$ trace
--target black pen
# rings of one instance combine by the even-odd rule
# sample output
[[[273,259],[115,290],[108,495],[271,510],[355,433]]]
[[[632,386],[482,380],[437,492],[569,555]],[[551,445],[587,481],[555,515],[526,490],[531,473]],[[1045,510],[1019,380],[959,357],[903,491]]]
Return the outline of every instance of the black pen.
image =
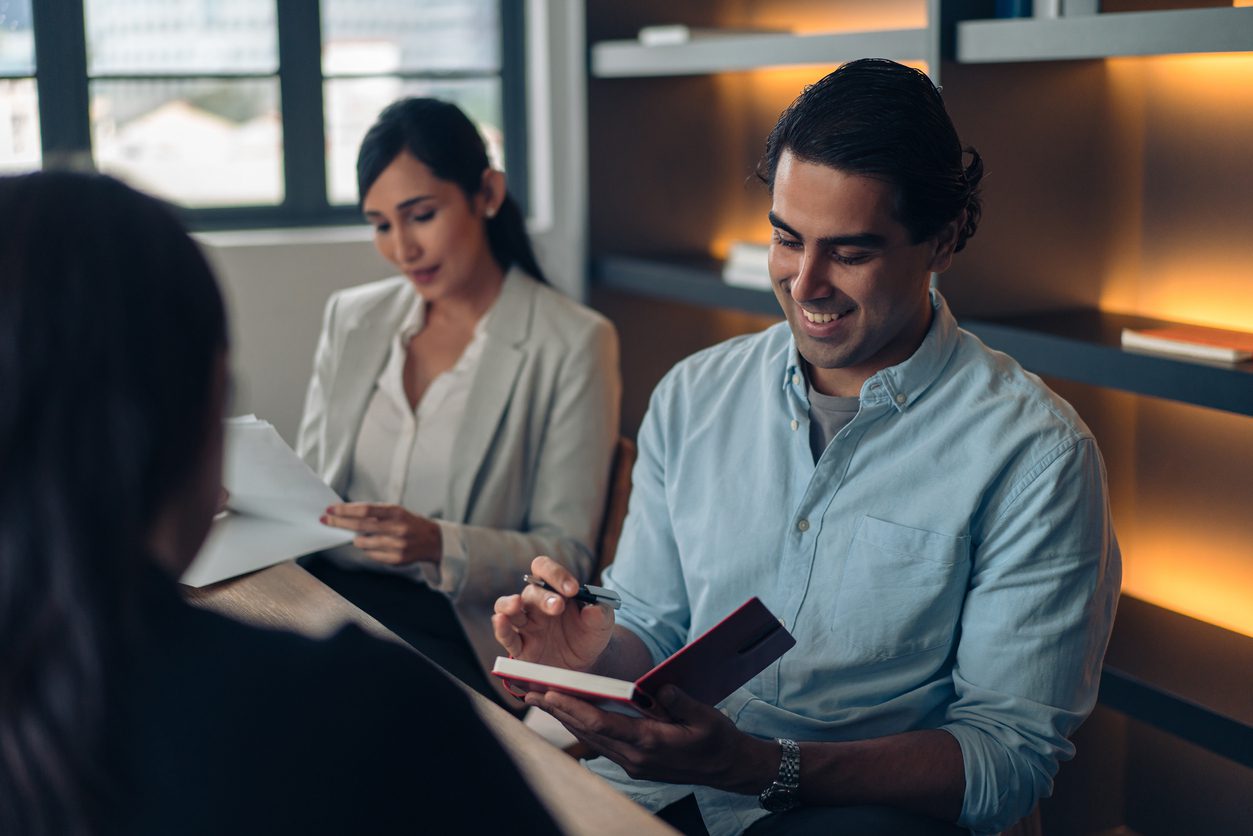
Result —
[[[621,607],[621,600],[617,593],[603,587],[586,584],[579,586],[578,592],[570,598],[585,604],[602,604],[616,610]],[[560,595],[562,594],[545,581],[535,576],[528,574],[523,574],[523,582],[540,587]]]

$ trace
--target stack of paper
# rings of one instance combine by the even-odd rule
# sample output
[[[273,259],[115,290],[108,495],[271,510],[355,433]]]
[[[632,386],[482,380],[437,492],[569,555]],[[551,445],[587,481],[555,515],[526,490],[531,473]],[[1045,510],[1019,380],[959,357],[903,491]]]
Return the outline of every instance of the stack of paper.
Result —
[[[230,495],[227,510],[217,518],[203,548],[179,581],[189,586],[200,587],[313,552],[349,543],[354,533],[322,525],[319,519],[329,505],[340,502],[340,498],[306,465],[282,439],[273,426],[250,415],[226,421],[226,444],[223,482]]]
[[[768,263],[769,245],[738,242],[731,245],[728,257],[723,267],[722,278],[728,284],[756,289],[772,289]]]

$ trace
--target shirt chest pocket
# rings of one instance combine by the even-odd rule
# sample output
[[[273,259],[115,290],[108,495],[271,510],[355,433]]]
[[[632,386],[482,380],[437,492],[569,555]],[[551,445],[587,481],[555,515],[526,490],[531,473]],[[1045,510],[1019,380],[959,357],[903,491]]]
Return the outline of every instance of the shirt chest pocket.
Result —
[[[948,647],[955,637],[969,573],[969,538],[918,529],[867,516],[862,519],[852,540],[836,599],[834,629],[837,646],[844,648],[847,664],[866,664]]]

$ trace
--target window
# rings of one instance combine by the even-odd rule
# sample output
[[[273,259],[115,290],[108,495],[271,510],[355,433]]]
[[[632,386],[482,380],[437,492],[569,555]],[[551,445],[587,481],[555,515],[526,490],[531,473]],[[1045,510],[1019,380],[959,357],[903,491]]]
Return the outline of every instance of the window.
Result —
[[[39,136],[38,96],[34,76],[34,44],[30,0],[20,2],[0,2],[0,175],[38,168],[41,163]]]
[[[525,158],[522,0],[289,0],[37,0],[0,0],[0,172],[82,163],[87,158],[99,169],[184,206],[191,221],[202,228],[311,224],[349,220],[356,215],[355,153],[364,131],[387,103],[404,95],[431,95],[456,101],[479,124],[500,165]],[[510,188],[524,201],[525,184],[515,171]],[[57,60],[40,62],[39,55],[55,55]]]

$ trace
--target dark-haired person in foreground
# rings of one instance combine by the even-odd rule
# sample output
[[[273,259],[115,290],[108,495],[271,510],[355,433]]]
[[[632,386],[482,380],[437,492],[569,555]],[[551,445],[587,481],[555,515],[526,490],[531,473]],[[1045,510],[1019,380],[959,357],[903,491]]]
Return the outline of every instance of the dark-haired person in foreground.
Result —
[[[1092,709],[1119,588],[1120,560],[1109,517],[1102,461],[1091,434],[1071,408],[1015,362],[962,331],[928,278],[945,270],[976,229],[982,165],[972,149],[969,167],[938,92],[925,74],[888,61],[866,60],[846,65],[804,91],[770,134],[759,172],[772,194],[770,271],[787,323],[710,348],[680,363],[657,387],[641,432],[630,510],[615,562],[604,581],[623,598],[621,610],[582,608],[532,585],[496,603],[495,635],[513,656],[632,679],[757,594],[798,639],[793,649],[714,710],[675,692],[660,695],[674,722],[626,718],[558,693],[528,693],[603,757],[591,767],[690,833],[938,834],[999,831],[1028,813],[1050,790],[1058,762],[1074,754],[1068,738]],[[532,569],[568,596],[574,579],[541,557]]]
[[[218,501],[223,449],[222,415],[227,397],[227,329],[219,290],[202,255],[167,207],[107,177],[48,172],[0,179],[0,639],[0,833],[18,836],[101,834],[301,834],[490,832],[500,828],[499,809],[510,810],[509,832],[557,830],[455,683],[415,654],[347,628],[324,642],[248,627],[185,604],[174,584],[207,535]]]
[[[328,303],[297,443],[298,453],[346,501],[329,510],[324,522],[358,532],[353,546],[336,551],[336,566],[320,559],[305,562],[312,572],[374,615],[434,661],[486,693],[492,693],[483,671],[499,652],[488,625],[495,597],[512,589],[537,554],[548,554],[584,581],[592,570],[618,427],[620,385],[616,333],[608,320],[547,285],[532,249],[519,207],[508,193],[504,173],[491,167],[484,141],[470,119],[452,102],[410,97],[387,106],[361,142],[357,166],[360,209],[374,230],[374,246],[401,275],[337,292]],[[470,627],[478,659],[467,644],[459,620]]]

